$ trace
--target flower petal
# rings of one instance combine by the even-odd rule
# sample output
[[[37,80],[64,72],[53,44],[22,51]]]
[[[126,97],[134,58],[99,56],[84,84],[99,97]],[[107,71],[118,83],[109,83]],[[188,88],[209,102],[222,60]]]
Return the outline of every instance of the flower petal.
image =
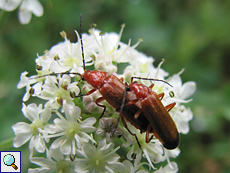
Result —
[[[44,11],[43,8],[43,7],[39,1],[37,0],[30,0],[29,8],[32,13],[38,17],[42,16]]]
[[[54,149],[55,149],[61,146],[63,142],[64,143],[65,143],[67,139],[65,138],[67,137],[63,136],[58,138],[52,143],[51,148]]]
[[[7,11],[12,11],[16,9],[18,7],[22,0],[9,0],[5,2],[4,7],[3,9]]]
[[[20,133],[26,133],[30,132],[30,125],[24,122],[19,122],[15,124],[12,126],[12,128],[15,134]]]
[[[26,132],[28,133],[17,133],[15,139],[14,137],[13,145],[16,149],[17,148],[21,146],[27,142],[32,136],[32,133],[30,132]]]
[[[187,83],[183,84],[182,88],[181,86],[180,97],[181,99],[185,99],[189,97],[194,94],[194,93],[196,90],[196,83],[192,81],[188,82],[185,82]]]
[[[23,4],[23,2],[20,8],[20,10],[18,14],[19,20],[21,24],[28,24],[30,21],[32,16],[31,12],[26,9],[24,9]]]
[[[52,116],[51,113],[51,109],[47,107],[44,108],[46,109],[43,109],[40,115],[41,116],[41,120],[44,122],[48,122],[48,121],[51,117]]]
[[[74,170],[77,172],[85,173],[89,172],[90,168],[89,170],[90,165],[88,164],[86,159],[80,159],[76,158],[75,160],[76,162]]]
[[[30,159],[31,162],[40,166],[44,168],[49,168],[52,164],[54,167],[55,163],[53,161],[42,157],[34,157]]]
[[[41,103],[38,108],[37,105],[34,103],[29,104],[26,108],[26,106],[23,102],[23,106],[22,111],[26,118],[27,118],[32,122],[37,119],[39,118],[38,116],[39,112],[42,110]]]
[[[63,154],[65,155],[70,154],[71,150],[71,140],[66,140],[63,145],[61,145],[60,149]]]
[[[35,137],[34,135],[33,141],[31,139],[31,142],[35,142],[34,143],[34,144],[36,151],[41,152],[39,153],[44,153],[45,149],[45,145],[44,141],[40,136],[36,135]]]

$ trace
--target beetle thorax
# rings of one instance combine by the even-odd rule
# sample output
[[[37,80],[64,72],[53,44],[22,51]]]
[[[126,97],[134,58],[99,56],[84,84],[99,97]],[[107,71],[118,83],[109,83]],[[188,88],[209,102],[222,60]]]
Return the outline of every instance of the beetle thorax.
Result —
[[[95,88],[99,89],[103,83],[108,74],[105,72],[94,70],[95,71],[87,70],[82,76],[83,80],[84,80],[89,84],[93,86]]]
[[[151,92],[150,88],[142,84],[136,83],[138,82],[134,82],[130,84],[129,87],[131,92],[135,93],[136,97],[139,99],[143,99],[147,97]]]

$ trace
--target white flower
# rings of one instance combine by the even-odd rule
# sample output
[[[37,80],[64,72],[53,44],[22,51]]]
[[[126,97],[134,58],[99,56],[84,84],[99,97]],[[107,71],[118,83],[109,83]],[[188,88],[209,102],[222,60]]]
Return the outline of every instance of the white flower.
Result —
[[[17,86],[18,89],[22,88],[29,85],[34,83],[38,81],[35,79],[30,79],[27,77],[25,76],[29,73],[25,71],[26,72],[21,73],[20,80]],[[32,78],[36,76],[31,76]]]
[[[98,106],[95,101],[100,97],[101,97],[101,93],[100,95],[99,91],[97,91],[89,95],[83,97],[83,105],[88,112],[98,113],[102,113],[103,112],[103,108]],[[89,88],[88,85],[86,85],[82,87],[82,90],[91,91],[87,89]],[[85,93],[87,93],[86,91]]]
[[[134,166],[129,160],[124,160],[122,163],[124,164],[125,168],[122,169],[118,172],[121,173],[149,173],[147,171],[143,170],[139,170],[140,165],[138,165]]]
[[[98,130],[97,128],[96,134],[103,137],[106,137],[106,140],[109,142],[111,142],[113,138],[117,137],[121,137],[121,136],[123,132],[123,131],[119,125],[118,126],[118,122],[117,119],[113,118],[102,118],[104,117],[100,118],[99,123]]]
[[[161,162],[165,160],[162,144],[156,139],[151,140],[149,143],[146,143],[146,134],[144,133],[141,134],[140,131],[133,126],[128,122],[127,123],[128,127],[131,132],[137,135],[138,140],[141,146],[141,150],[137,142],[135,137],[129,133],[125,132],[125,137],[127,141],[124,145],[126,147],[131,145],[131,149],[129,151],[127,155],[127,158],[130,160],[134,160],[134,165],[138,165],[142,157],[142,155],[146,158],[150,166],[154,169],[156,169],[155,168],[152,163],[156,163]]]
[[[32,123],[28,124],[24,122],[19,122],[11,127],[14,131],[16,138],[15,136],[14,141],[13,143],[14,147],[19,147],[26,143],[29,139],[30,141],[30,148],[32,150],[34,146],[35,148],[38,152],[44,152],[45,150],[45,144],[43,136],[43,134],[47,134],[49,132],[43,131],[45,132],[41,132],[41,129],[44,129],[45,124],[47,123],[51,116],[51,110],[48,108],[42,109],[42,105],[40,104],[37,108],[37,105],[33,103],[27,106],[23,103],[23,106],[22,111],[25,117],[29,119]],[[47,138],[47,142],[49,141]]]
[[[1,8],[7,11],[12,11],[16,9],[18,7],[22,0],[0,0],[0,8]]]
[[[36,60],[37,65],[41,66],[43,71],[44,70],[48,70],[51,74],[52,72],[59,73],[69,71],[82,73],[83,71],[82,57],[81,46],[80,42],[72,43],[68,40],[64,31],[62,31],[60,35],[64,36],[65,41],[53,46],[49,51],[47,51],[45,55],[41,56],[39,56]],[[85,56],[85,60],[86,66],[92,65],[92,63],[87,63],[93,59],[89,56]],[[78,40],[80,40],[79,35],[76,31],[76,34],[78,38]]]
[[[23,0],[22,4],[20,5],[19,14],[19,20],[21,24],[28,24],[30,22],[32,15],[32,13],[38,17],[42,16],[43,14],[43,8],[39,1],[37,0]]]
[[[161,168],[153,173],[174,173],[178,172],[178,167],[176,163],[175,162],[171,162],[171,165],[169,165],[169,164],[164,167],[165,168],[159,167]]]
[[[80,68],[79,69],[77,72],[78,72],[82,71],[82,67],[80,67],[82,63],[82,56],[81,52],[80,43],[78,42],[74,44],[75,43],[71,43],[68,39],[65,39],[65,41],[53,46],[46,56],[48,62],[50,61],[49,67],[51,72],[57,72],[55,73],[64,72],[73,69],[73,67],[74,65]]]
[[[73,173],[75,172],[73,168],[74,162],[70,161],[69,159],[64,157],[62,153],[61,153],[59,149],[49,149],[51,150],[47,150],[47,158],[39,157],[34,157],[30,158],[30,160],[31,162],[40,166],[40,168],[29,169],[28,172],[29,173],[41,173],[58,172],[69,173]]]
[[[83,35],[83,39],[84,49],[87,54],[96,56],[95,57],[95,69],[105,71],[109,73],[110,74],[113,72],[117,72],[117,67],[118,66],[114,65],[114,62],[120,63],[125,62],[130,62],[132,61],[131,56],[127,53],[130,47],[131,41],[131,39],[128,44],[128,45],[121,42],[120,41],[124,27],[124,25],[123,24],[119,34],[113,32],[111,33],[104,33],[94,28],[90,30],[90,35],[84,34]],[[136,47],[140,42],[140,41],[135,45]],[[134,46],[130,49],[134,50]]]
[[[75,154],[76,149],[76,145],[78,148],[82,148],[82,144],[83,142],[87,142],[90,140],[94,141],[94,139],[87,133],[91,133],[95,131],[96,129],[93,125],[96,121],[97,120],[93,117],[88,118],[82,121],[80,119],[81,110],[78,106],[70,107],[64,101],[64,110],[66,118],[66,119],[58,112],[55,113],[61,118],[56,118],[54,121],[57,130],[56,134],[49,136],[52,137],[59,137],[52,143],[51,148],[54,149],[60,147],[61,152],[65,155],[70,154]],[[56,128],[54,127],[52,126],[52,128]]]
[[[168,97],[168,99],[163,99],[164,105],[166,105],[173,102],[176,102],[176,106],[170,112],[170,113],[172,117],[175,122],[179,132],[185,134],[187,134],[189,131],[189,126],[188,122],[193,118],[192,110],[191,112],[190,108],[186,108],[183,104],[182,106],[181,103],[187,103],[191,101],[192,101],[192,99],[188,100],[184,100],[189,97],[195,92],[196,88],[196,83],[194,82],[187,82],[182,85],[182,81],[181,80],[180,75],[183,71],[183,70],[177,74],[174,75],[167,80],[173,87],[173,88],[166,87],[165,93],[169,93],[169,90],[174,92],[174,97],[172,98]]]
[[[38,17],[42,16],[43,14],[43,8],[41,4],[38,0],[0,0],[0,8],[1,8],[6,11],[11,11],[15,10],[20,4],[19,11],[19,15],[18,13],[19,20],[21,24],[28,24],[30,22],[32,15],[32,13]]]
[[[156,67],[153,66],[154,59],[145,55],[135,49],[141,40],[131,46],[131,40],[126,44],[120,41],[124,26],[122,26],[120,33],[104,33],[95,29],[91,29],[89,34],[83,34],[82,38],[84,50],[84,54],[82,53],[79,34],[76,32],[78,42],[73,43],[68,40],[65,32],[60,33],[65,40],[54,46],[42,56],[37,56],[36,63],[36,70],[38,74],[35,76],[27,77],[27,72],[22,73],[18,88],[26,87],[26,92],[22,101],[27,101],[31,95],[47,101],[44,110],[48,110],[58,116],[51,125],[49,122],[40,123],[31,123],[36,125],[35,132],[38,132],[40,142],[31,142],[30,149],[34,148],[38,151],[42,151],[46,148],[44,140],[48,143],[51,136],[55,140],[47,145],[51,146],[50,151],[54,149],[60,151],[62,155],[77,154],[75,161],[75,172],[135,172],[142,173],[146,172],[145,167],[141,166],[146,163],[149,167],[148,173],[157,167],[157,163],[167,161],[167,166],[161,167],[155,172],[176,172],[178,168],[175,162],[170,162],[170,158],[176,158],[180,152],[179,148],[172,150],[165,149],[160,141],[155,137],[148,143],[146,143],[146,133],[142,133],[128,122],[127,123],[128,127],[132,133],[136,134],[140,145],[139,146],[134,136],[126,131],[124,135],[127,141],[123,146],[121,154],[122,158],[127,157],[130,161],[124,159],[123,164],[118,161],[119,157],[115,152],[121,147],[124,142],[123,138],[115,138],[116,134],[120,136],[122,129],[116,126],[114,119],[118,114],[114,108],[101,98],[99,91],[91,90],[94,88],[82,80],[82,75],[85,71],[82,60],[84,55],[86,70],[90,66],[95,69],[107,72],[108,75],[112,74],[124,79],[125,82],[131,83],[131,77],[138,77],[162,80],[160,81],[148,80],[133,78],[133,80],[148,86],[154,83],[153,91],[159,94],[164,92],[164,96],[161,102],[166,106],[176,101],[174,108],[169,112],[173,119],[180,133],[188,134],[189,128],[188,122],[193,118],[192,111],[183,105],[192,99],[185,100],[195,92],[196,88],[195,82],[187,82],[183,85],[180,76],[183,70],[177,74],[165,79],[169,74],[161,68],[163,61]],[[43,158],[35,158],[30,154],[31,161],[42,166],[29,171],[43,171],[58,170],[63,172],[63,170],[72,170],[64,157],[60,157],[54,161],[51,157]],[[32,135],[28,126],[23,123],[13,126],[16,135],[15,146],[20,146],[30,139]],[[99,116],[102,112],[103,108],[98,106],[98,102],[102,105],[106,106],[105,116],[110,118],[101,118],[98,129],[93,126],[96,121],[95,116]],[[117,74],[119,65],[127,64],[123,73],[119,68],[121,74]],[[57,160],[61,160],[60,165],[64,164],[64,169],[59,169]],[[113,137],[114,143],[106,144],[106,139],[110,142]],[[96,91],[86,96],[82,96],[90,91]],[[97,147],[97,141],[102,138]],[[21,124],[23,132],[19,130]],[[119,169],[125,166],[125,169]]]
[[[96,146],[89,143],[83,143],[82,151],[78,152],[77,154],[83,158],[78,158],[78,157],[74,160],[76,161],[75,170],[77,172],[90,172],[95,173],[104,172],[108,172],[112,173],[115,172],[119,172],[117,171],[125,166],[122,163],[118,162],[119,157],[120,158],[118,154],[114,153],[121,147],[118,147],[114,149],[114,144],[112,143],[106,144],[106,140],[105,139],[103,140],[98,142],[98,145]]]
[[[164,80],[165,77],[169,74],[162,69],[161,70],[161,66],[163,62],[163,61],[159,64],[157,68],[154,67],[153,64],[154,59],[152,57],[148,57],[142,53],[139,52],[134,49],[133,49],[132,53],[133,55],[131,56],[136,57],[129,63],[132,65],[127,66],[124,71],[124,77],[126,81],[130,83],[131,81],[131,77],[140,77],[144,78],[157,79]],[[155,82],[154,81],[153,82],[150,80],[146,80],[140,79],[139,82],[147,86],[151,86],[149,85]],[[165,84],[161,82],[160,82],[156,82],[155,81],[156,86],[161,86]],[[134,81],[138,80],[134,78]]]
[[[176,101],[183,103],[187,103],[188,102],[192,100],[185,101],[187,100],[184,100],[192,95],[193,95],[196,90],[196,83],[192,81],[182,84],[182,81],[179,75],[183,73],[184,69],[177,74],[175,74],[167,80],[167,81],[174,87],[169,89],[174,92],[175,96],[174,94],[173,100]]]
[[[21,79],[17,86],[17,88],[22,88],[26,86],[26,92],[24,96],[23,97],[23,101],[27,101],[30,97],[31,95],[33,96],[37,96],[39,95],[41,91],[41,87],[42,83],[41,79],[37,78],[38,79],[33,78],[35,79],[31,79],[36,76],[32,76],[32,78],[30,79],[27,77],[25,76],[29,73],[27,72],[23,72],[21,75]],[[35,83],[32,87],[31,88],[31,84],[32,84]]]
[[[189,131],[189,121],[193,118],[193,114],[190,108],[187,108],[183,105],[179,105],[181,106],[176,106],[174,110],[173,108],[171,114],[173,119],[176,124],[177,127],[179,132],[185,134],[187,134]]]
[[[61,106],[63,103],[63,101],[66,101],[68,105],[73,106],[74,106],[72,94],[74,95],[78,95],[80,90],[79,89],[76,82],[71,83],[71,79],[69,75],[63,75],[62,77],[58,76],[57,78],[54,76],[47,76],[46,79],[45,84],[42,85],[42,89],[43,88],[39,95],[36,97],[38,97],[45,100],[49,100],[50,103],[52,103],[51,106],[52,104],[51,108]]]

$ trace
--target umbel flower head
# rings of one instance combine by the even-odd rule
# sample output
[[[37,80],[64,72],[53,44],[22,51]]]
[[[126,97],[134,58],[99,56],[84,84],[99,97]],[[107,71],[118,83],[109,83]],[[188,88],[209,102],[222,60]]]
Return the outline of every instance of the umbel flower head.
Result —
[[[38,107],[33,103],[27,106],[23,103],[23,113],[32,123],[31,125],[21,122],[12,126],[16,136],[14,142],[14,147],[19,147],[30,140],[30,161],[40,166],[40,168],[28,170],[31,172],[44,172],[56,170],[62,171],[67,169],[70,172],[122,172],[126,171],[135,172],[178,172],[178,167],[176,162],[170,162],[170,158],[174,158],[178,156],[180,152],[179,148],[172,150],[165,149],[162,144],[154,135],[150,142],[146,144],[146,132],[142,133],[129,122],[125,119],[119,117],[119,108],[116,110],[102,97],[99,91],[92,86],[85,82],[81,75],[85,72],[83,66],[82,45],[84,49],[84,63],[87,68],[103,71],[123,79],[130,84],[132,76],[153,78],[166,81],[173,85],[173,89],[163,82],[155,82],[153,89],[156,93],[165,93],[165,97],[161,100],[164,106],[176,101],[175,107],[169,112],[178,129],[179,133],[185,134],[189,132],[189,127],[188,123],[192,118],[193,115],[190,108],[186,108],[184,104],[192,100],[185,100],[195,92],[196,88],[195,82],[187,82],[183,85],[180,76],[183,71],[168,77],[169,74],[161,68],[162,62],[156,67],[152,66],[155,59],[135,50],[141,40],[132,46],[130,39],[127,45],[120,41],[124,26],[123,24],[120,33],[105,33],[93,28],[89,30],[89,34],[82,34],[83,46],[80,41],[80,35],[76,32],[79,42],[73,43],[68,40],[65,32],[60,33],[64,39],[64,41],[55,45],[43,55],[36,57],[36,67],[37,75],[27,76],[29,72],[23,72],[17,87],[20,88],[26,87],[26,92],[23,98],[24,103],[32,97],[40,98],[45,104]],[[36,157],[36,152],[46,152],[47,158]],[[138,80],[138,82],[148,86],[152,84],[149,80]],[[127,64],[124,70],[118,73],[118,66],[122,64]],[[157,166],[159,162],[164,162],[164,167]],[[58,151],[59,155],[57,158],[53,151]],[[104,112],[103,117],[97,121],[102,114]],[[74,156],[69,161],[68,156]],[[24,135],[26,138],[19,138]],[[43,115],[47,115],[46,119]]]

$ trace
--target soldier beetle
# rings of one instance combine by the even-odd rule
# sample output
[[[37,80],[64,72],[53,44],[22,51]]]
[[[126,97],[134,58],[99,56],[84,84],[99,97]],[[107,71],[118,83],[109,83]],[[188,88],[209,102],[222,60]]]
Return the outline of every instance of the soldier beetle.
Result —
[[[93,89],[88,92],[88,93],[80,95],[75,96],[74,94],[70,95],[73,97],[80,97],[89,95],[98,90],[102,96],[98,98],[95,102],[96,104],[104,109],[100,117],[100,118],[103,116],[107,106],[99,104],[104,100],[105,100],[113,107],[114,107],[117,112],[120,112],[121,116],[122,122],[131,135],[135,136],[135,137],[140,147],[136,134],[134,134],[129,130],[124,118],[128,121],[135,127],[143,132],[147,131],[147,128],[149,125],[149,123],[147,119],[142,112],[138,118],[134,119],[134,116],[138,111],[141,107],[141,104],[137,103],[136,104],[128,105],[127,103],[133,100],[137,99],[134,93],[130,92],[126,93],[126,95],[124,98],[124,92],[126,88],[124,82],[123,84],[123,79],[119,79],[117,76],[108,74],[109,73],[97,70],[86,70],[85,63],[83,44],[81,31],[82,19],[80,15],[80,39],[82,55],[83,67],[84,72],[83,74],[72,72],[67,72],[48,74],[38,77],[42,77],[50,75],[67,74],[72,74],[77,75],[81,77],[81,80],[85,81],[93,87]],[[123,108],[121,110],[121,104],[124,104]],[[148,131],[150,131],[150,127],[149,129]]]
[[[165,107],[164,106],[161,101],[164,97],[164,93],[158,94],[155,93],[157,92],[152,91],[154,84],[153,84],[148,87],[142,84],[133,81],[134,78],[149,80],[146,78],[132,77],[131,80],[131,84],[127,86],[126,90],[129,91],[126,93],[133,93],[136,95],[137,99],[133,100],[126,104],[131,105],[139,103],[141,104],[141,108],[138,110],[134,116],[134,119],[138,119],[138,117],[144,113],[144,115],[147,119],[149,123],[149,127],[147,128],[146,135],[146,142],[149,142],[151,139],[148,138],[149,134],[152,130],[156,138],[158,138],[165,148],[170,149],[175,149],[179,144],[179,134],[176,126],[172,118],[168,112],[174,107],[176,103],[175,102],[170,104]],[[147,129],[151,127],[151,130]]]
[[[99,106],[104,108],[104,109],[100,118],[103,116],[107,106],[99,104],[101,101],[105,100],[120,113],[121,120],[124,126],[128,131],[131,135],[135,136],[135,137],[140,148],[141,147],[136,135],[131,132],[126,124],[125,119],[131,123],[135,128],[140,129],[140,132],[146,132],[146,143],[150,142],[153,137],[153,134],[149,139],[149,134],[152,133],[161,141],[165,148],[169,149],[173,149],[177,147],[179,143],[179,136],[174,122],[168,112],[170,110],[175,106],[175,102],[165,107],[162,105],[161,100],[164,95],[163,93],[158,95],[154,92],[150,90],[153,86],[148,87],[144,85],[133,82],[133,79],[139,77],[132,77],[130,86],[129,84],[123,82],[123,80],[114,75],[110,75],[106,72],[101,71],[97,70],[86,70],[82,37],[81,30],[82,21],[80,15],[80,39],[82,55],[84,74],[70,72],[56,73],[54,74],[70,74],[79,75],[83,81],[85,81],[94,88],[87,93],[82,95],[74,96],[77,97],[89,95],[98,90],[101,93],[102,97],[100,97],[94,102]],[[150,80],[161,81],[169,84],[165,81],[156,79],[138,78]],[[47,74],[46,76],[51,74]]]
[[[96,100],[96,104],[104,108],[104,110],[101,116],[103,116],[106,108],[104,105],[100,105],[99,102],[105,100],[119,112],[123,124],[130,134],[134,135],[140,147],[136,134],[133,134],[128,128],[124,118],[142,132],[146,132],[146,143],[150,142],[153,137],[152,135],[149,139],[149,133],[153,133],[158,138],[165,148],[169,149],[173,149],[177,147],[179,143],[179,134],[177,130],[176,126],[173,120],[168,112],[174,107],[176,103],[172,103],[165,107],[163,105],[161,101],[163,99],[164,93],[158,95],[152,90],[153,84],[149,87],[142,84],[138,84],[137,82],[133,82],[133,79],[139,77],[131,77],[131,84],[126,87],[127,84],[124,84],[122,79],[118,79],[115,75],[110,75],[106,72],[98,71],[85,70],[85,64],[84,69],[85,72],[81,75],[80,73],[81,78],[89,84],[95,88],[84,95],[89,95],[98,89],[102,96]],[[84,58],[82,38],[80,35],[81,39],[82,53],[83,63],[84,65]],[[164,82],[168,84],[166,81],[159,80],[157,79],[139,78],[140,79],[160,81]]]

